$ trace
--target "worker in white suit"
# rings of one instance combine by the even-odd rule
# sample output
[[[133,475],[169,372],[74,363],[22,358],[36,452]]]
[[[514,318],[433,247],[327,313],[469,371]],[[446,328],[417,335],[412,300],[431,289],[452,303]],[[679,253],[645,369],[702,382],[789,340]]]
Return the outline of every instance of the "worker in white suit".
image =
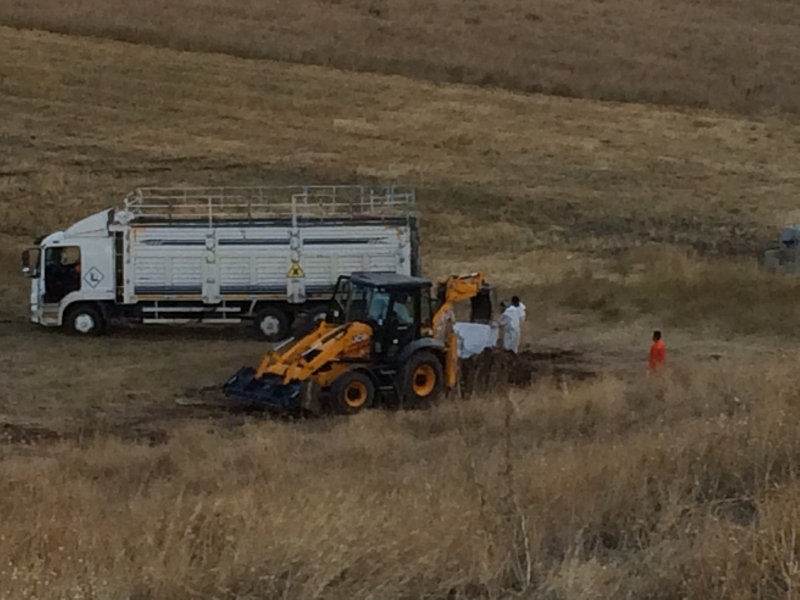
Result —
[[[517,353],[519,348],[520,338],[520,327],[521,323],[519,310],[509,302],[503,301],[501,304],[502,313],[499,319],[499,325],[503,328],[502,345],[504,349]]]

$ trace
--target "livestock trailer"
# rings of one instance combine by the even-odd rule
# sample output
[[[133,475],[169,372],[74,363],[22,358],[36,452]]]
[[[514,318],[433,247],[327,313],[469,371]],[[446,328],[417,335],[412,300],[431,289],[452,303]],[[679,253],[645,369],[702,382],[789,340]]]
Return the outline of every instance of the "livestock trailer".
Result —
[[[24,273],[31,278],[31,319],[44,326],[63,326],[82,334],[97,334],[116,320],[147,324],[207,323],[228,324],[251,322],[270,342],[287,338],[293,321],[322,312],[339,276],[356,271],[389,271],[412,276],[420,275],[419,227],[413,190],[392,186],[299,186],[295,187],[139,188],[126,197],[122,208],[109,208],[41,239],[23,254]]]

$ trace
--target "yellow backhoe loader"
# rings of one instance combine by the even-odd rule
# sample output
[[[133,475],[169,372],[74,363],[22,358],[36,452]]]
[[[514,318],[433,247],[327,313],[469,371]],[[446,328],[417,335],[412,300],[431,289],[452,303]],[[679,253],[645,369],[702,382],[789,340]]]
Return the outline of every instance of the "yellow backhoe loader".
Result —
[[[418,405],[435,400],[443,391],[456,386],[458,371],[457,337],[452,330],[454,303],[471,300],[470,321],[488,323],[492,318],[494,300],[492,287],[485,283],[483,274],[455,276],[439,281],[435,291],[430,280],[391,273],[362,272],[339,278],[325,317],[312,332],[298,340],[292,340],[265,355],[257,369],[244,367],[223,385],[224,392],[231,399],[274,408],[352,414],[376,404],[397,401],[405,405]]]

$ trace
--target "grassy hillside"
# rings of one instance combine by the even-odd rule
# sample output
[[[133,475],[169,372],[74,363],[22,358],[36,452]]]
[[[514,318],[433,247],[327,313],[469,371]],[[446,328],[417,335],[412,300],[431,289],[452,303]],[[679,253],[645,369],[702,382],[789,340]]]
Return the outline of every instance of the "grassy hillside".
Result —
[[[800,129],[785,118],[742,119],[699,110],[677,112],[654,107],[558,99],[460,87],[443,87],[398,77],[365,75],[220,56],[169,51],[117,43],[0,29],[0,100],[4,107],[0,231],[6,234],[7,277],[17,270],[16,253],[29,238],[60,228],[95,210],[117,204],[127,189],[149,183],[347,182],[366,180],[405,182],[420,188],[420,206],[424,213],[426,263],[432,274],[453,267],[498,271],[499,283],[521,287],[556,282],[571,274],[565,289],[553,295],[576,307],[604,306],[608,314],[623,318],[631,305],[686,316],[685,303],[662,291],[681,293],[683,272],[670,270],[671,251],[641,250],[650,244],[752,263],[777,236],[777,227],[796,218],[796,187],[800,177],[793,157],[800,146]],[[778,291],[753,284],[754,270],[749,265],[732,276],[740,303],[724,320],[740,330],[758,288],[784,308],[766,311],[771,331],[795,331],[794,288],[781,281]],[[628,278],[623,290],[587,285],[585,269],[598,276],[611,272]],[[720,287],[710,284],[696,319],[728,314],[714,306]],[[25,307],[20,293],[1,310]],[[666,274],[651,264],[660,255]],[[641,283],[641,266],[653,280]],[[716,278],[731,283],[730,270]]]
[[[795,220],[800,128],[787,116],[744,118],[707,111],[564,99],[271,62],[0,28],[0,436],[0,598],[170,599],[223,598],[341,599],[402,598],[581,600],[613,598],[788,598],[797,589],[798,383],[799,283],[758,271],[754,260],[782,223]],[[394,181],[418,186],[424,222],[425,264],[431,275],[485,269],[502,294],[521,292],[529,310],[523,341],[542,351],[567,347],[583,355],[597,376],[588,382],[543,379],[528,389],[499,389],[468,401],[449,399],[430,411],[368,413],[349,419],[283,421],[175,403],[257,361],[265,347],[244,333],[219,330],[121,330],[100,339],[80,340],[26,324],[27,282],[18,276],[18,251],[32,239],[110,205],[136,184],[350,182],[358,180]],[[665,329],[670,369],[664,380],[644,377],[649,333],[658,326]],[[319,10],[344,11],[346,4],[318,5]]]
[[[199,54],[168,52],[151,48],[0,30],[0,77],[2,81],[4,169],[3,185],[14,202],[0,207],[4,231],[21,233],[68,223],[91,208],[115,203],[128,182],[247,179],[390,179],[423,186],[422,206],[457,233],[457,243],[482,243],[501,234],[508,251],[518,252],[558,244],[587,250],[662,241],[720,254],[756,253],[793,208],[798,177],[794,156],[800,144],[800,128],[782,118],[746,120],[704,111],[677,112],[642,106],[564,100],[463,87],[441,87],[397,77],[372,76]],[[35,199],[59,210],[39,210],[28,200]],[[444,228],[432,228],[431,233],[444,243]],[[479,237],[462,236],[463,226]]]
[[[399,74],[439,82],[460,82],[577,97],[721,108],[747,112],[772,107],[796,111],[800,106],[800,6],[790,0],[680,0],[669,2],[654,0],[538,0],[529,3],[516,0],[288,0],[279,2],[187,0],[120,2],[113,0],[5,0],[0,6],[0,24],[74,34],[91,35],[186,50],[221,52],[249,58],[264,58],[333,66],[341,69]]]

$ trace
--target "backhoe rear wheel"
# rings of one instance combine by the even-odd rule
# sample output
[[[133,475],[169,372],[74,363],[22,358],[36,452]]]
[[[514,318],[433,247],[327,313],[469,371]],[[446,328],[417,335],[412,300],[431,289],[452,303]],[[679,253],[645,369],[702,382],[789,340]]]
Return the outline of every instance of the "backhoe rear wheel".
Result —
[[[419,351],[412,356],[401,371],[400,386],[402,403],[407,407],[416,408],[426,406],[434,402],[441,396],[444,386],[444,370],[441,362],[436,355],[428,351]]]
[[[331,387],[331,402],[333,410],[340,414],[354,414],[372,406],[375,398],[375,387],[373,382],[367,374],[359,371],[351,371],[342,375],[334,381]]]

